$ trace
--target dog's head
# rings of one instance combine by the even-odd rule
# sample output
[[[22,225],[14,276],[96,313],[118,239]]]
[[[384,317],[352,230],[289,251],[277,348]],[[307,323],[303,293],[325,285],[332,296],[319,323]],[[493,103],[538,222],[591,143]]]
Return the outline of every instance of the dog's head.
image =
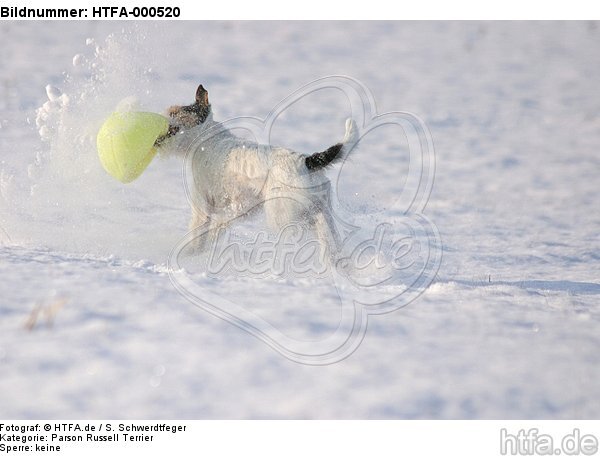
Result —
[[[211,113],[211,106],[209,102],[207,90],[201,85],[199,85],[196,92],[195,101],[193,104],[185,106],[171,106],[168,110],[168,114],[171,119],[171,123],[179,127],[190,128],[204,123]]]

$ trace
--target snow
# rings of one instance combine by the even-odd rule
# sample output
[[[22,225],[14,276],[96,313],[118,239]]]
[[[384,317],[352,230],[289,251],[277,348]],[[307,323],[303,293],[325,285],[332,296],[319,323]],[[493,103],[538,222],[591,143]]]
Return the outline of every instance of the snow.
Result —
[[[0,86],[0,414],[1,418],[596,418],[600,404],[600,209],[598,198],[600,127],[600,31],[596,22],[480,23],[476,22],[342,23],[212,22],[208,23],[2,22]],[[370,88],[380,113],[403,110],[418,115],[428,126],[436,147],[436,179],[425,214],[438,228],[444,252],[435,282],[417,299],[395,312],[370,317],[367,333],[356,351],[346,359],[324,367],[292,362],[254,336],[190,303],[171,283],[168,254],[186,233],[188,213],[181,162],[156,159],[140,179],[124,187],[102,171],[93,144],[101,121],[121,102],[159,113],[172,104],[189,103],[199,82],[209,90],[216,120],[248,115],[265,118],[280,101],[302,85],[329,74],[350,75]],[[335,286],[312,278],[265,279],[229,278],[218,283],[196,271],[195,282],[211,293],[224,293],[296,340],[321,340],[334,330],[339,313]],[[341,206],[363,215],[392,213],[409,166],[401,157],[407,141],[390,125],[365,140],[351,161],[331,171]],[[306,153],[323,150],[341,137],[350,109],[342,93],[322,90],[305,97],[279,116],[271,134],[272,141]]]

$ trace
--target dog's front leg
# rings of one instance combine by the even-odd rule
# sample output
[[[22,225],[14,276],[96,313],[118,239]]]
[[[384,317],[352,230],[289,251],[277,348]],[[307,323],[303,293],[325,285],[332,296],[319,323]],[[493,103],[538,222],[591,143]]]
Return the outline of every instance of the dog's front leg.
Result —
[[[192,212],[192,218],[189,227],[191,231],[196,231],[193,235],[192,245],[193,249],[199,253],[211,251],[219,240],[219,236],[223,236],[223,231],[228,227],[229,221],[226,217],[218,214],[207,215],[193,207]]]
[[[195,250],[200,251],[204,248],[206,239],[210,231],[209,216],[192,205],[191,215],[191,219],[189,224],[189,228],[190,232],[193,232],[192,248]],[[202,232],[201,227],[206,226],[209,232]]]

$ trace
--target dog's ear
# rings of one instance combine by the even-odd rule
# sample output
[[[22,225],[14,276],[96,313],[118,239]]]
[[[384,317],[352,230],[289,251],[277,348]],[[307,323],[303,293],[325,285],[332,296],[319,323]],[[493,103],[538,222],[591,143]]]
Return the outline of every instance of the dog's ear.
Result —
[[[202,106],[206,106],[209,105],[208,92],[204,88],[202,84],[200,84],[197,89],[196,94],[196,103]]]

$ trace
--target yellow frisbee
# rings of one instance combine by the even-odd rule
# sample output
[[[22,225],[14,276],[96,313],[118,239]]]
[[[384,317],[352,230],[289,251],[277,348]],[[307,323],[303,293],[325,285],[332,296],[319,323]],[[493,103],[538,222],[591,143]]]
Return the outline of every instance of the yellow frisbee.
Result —
[[[138,178],[151,162],[157,152],[154,146],[155,141],[161,136],[167,133],[169,126],[168,118],[158,114],[147,112],[115,112],[109,116],[102,126],[97,136],[97,146],[99,158],[104,169],[113,177],[123,183],[128,183]]]

